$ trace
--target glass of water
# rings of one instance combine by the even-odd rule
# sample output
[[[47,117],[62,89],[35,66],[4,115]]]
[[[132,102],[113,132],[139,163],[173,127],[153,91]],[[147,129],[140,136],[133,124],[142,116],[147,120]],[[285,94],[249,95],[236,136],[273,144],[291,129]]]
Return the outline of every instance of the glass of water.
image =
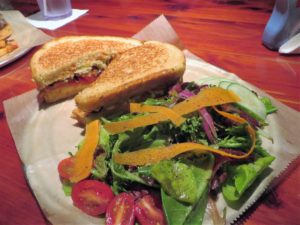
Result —
[[[46,19],[59,19],[67,17],[71,15],[72,13],[72,11],[71,0],[37,0],[39,7],[43,17]]]

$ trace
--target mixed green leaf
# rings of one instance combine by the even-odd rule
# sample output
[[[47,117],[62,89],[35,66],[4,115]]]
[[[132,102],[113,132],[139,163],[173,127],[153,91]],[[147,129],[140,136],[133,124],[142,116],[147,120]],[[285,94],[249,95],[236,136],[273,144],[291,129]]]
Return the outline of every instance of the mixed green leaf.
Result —
[[[247,129],[247,124],[237,124],[223,118],[207,106],[206,110],[214,123],[210,124],[216,133],[213,141],[208,138],[208,131],[204,126],[205,120],[200,112],[196,112],[186,115],[186,120],[178,127],[167,121],[154,125],[133,129],[119,134],[110,135],[102,126],[100,134],[101,151],[95,155],[94,166],[91,172],[93,179],[104,181],[111,185],[115,194],[126,191],[149,190],[160,193],[162,203],[166,219],[169,225],[198,225],[202,223],[209,195],[221,192],[227,202],[236,202],[241,200],[242,196],[272,162],[275,158],[268,153],[263,147],[260,138],[257,139],[254,153],[249,157],[243,160],[223,158],[212,153],[198,154],[191,152],[182,154],[172,159],[163,160],[155,164],[143,166],[126,166],[115,163],[113,155],[117,153],[131,152],[147,148],[162,146],[185,142],[194,142],[210,146],[223,151],[232,152],[238,155],[246,152],[252,144]],[[164,97],[146,99],[143,103],[148,105],[171,106],[181,101],[188,96],[196,94],[204,88],[193,83],[185,83],[170,90]],[[239,107],[230,104],[230,107],[224,106],[223,110],[240,115],[248,120],[250,118],[249,123],[255,122],[262,129],[267,123],[261,120],[257,121]],[[124,115],[108,119],[100,118],[103,124],[130,119],[143,115],[134,113],[129,113]],[[267,114],[274,113],[276,109],[268,98],[260,98]],[[217,187],[212,188],[212,182],[217,180]],[[65,185],[66,194],[71,190]]]

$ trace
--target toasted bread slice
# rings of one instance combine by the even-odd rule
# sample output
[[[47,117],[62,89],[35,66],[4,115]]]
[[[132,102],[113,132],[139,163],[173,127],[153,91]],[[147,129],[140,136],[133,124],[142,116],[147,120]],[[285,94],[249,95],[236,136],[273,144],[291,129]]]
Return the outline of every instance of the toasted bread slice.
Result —
[[[39,50],[35,53],[31,60],[30,65],[32,73],[32,77],[41,93],[41,96],[45,96],[46,102],[52,102],[73,96],[85,87],[87,85],[80,82],[72,82],[72,85],[56,85],[58,82],[67,84],[75,78],[87,76],[91,76],[91,71],[96,68],[99,71],[104,70],[113,57],[117,54],[127,50],[131,48],[143,44],[139,41],[134,39],[108,36],[68,36],[55,39],[47,43]],[[49,86],[52,86],[48,90],[44,90]]]
[[[79,109],[85,112],[97,111],[103,107],[107,107],[127,100],[131,97],[153,89],[157,89],[161,87],[166,87],[180,80],[185,70],[185,57],[181,50],[174,46],[169,44],[153,41],[147,41],[143,45],[128,50],[119,55],[112,61],[101,75],[92,85],[82,91],[75,97],[75,101]]]

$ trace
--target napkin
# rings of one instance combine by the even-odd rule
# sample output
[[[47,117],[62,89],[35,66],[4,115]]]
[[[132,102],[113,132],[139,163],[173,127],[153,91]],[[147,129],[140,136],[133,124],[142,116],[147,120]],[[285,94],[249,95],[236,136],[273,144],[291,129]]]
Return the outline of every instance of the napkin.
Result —
[[[300,54],[300,33],[299,33],[293,37],[285,43],[279,48],[279,53],[284,54]]]
[[[50,30],[54,30],[58,28],[63,26],[68,23],[75,20],[76,19],[88,12],[88,9],[82,9],[84,10],[78,9],[72,9],[72,15],[66,18],[55,20],[45,20],[42,15],[40,11],[28,17],[27,16],[27,21],[34,26],[38,28],[42,28]]]

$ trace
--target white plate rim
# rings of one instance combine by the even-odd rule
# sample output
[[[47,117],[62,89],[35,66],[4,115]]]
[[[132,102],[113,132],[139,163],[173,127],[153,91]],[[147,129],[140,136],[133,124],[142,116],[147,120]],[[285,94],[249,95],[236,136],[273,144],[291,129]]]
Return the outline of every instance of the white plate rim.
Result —
[[[1,68],[13,62],[24,55],[30,51],[33,47],[29,47],[31,48],[25,48],[21,50],[19,50],[19,52],[12,56],[10,56],[2,61],[0,61],[0,68]]]

